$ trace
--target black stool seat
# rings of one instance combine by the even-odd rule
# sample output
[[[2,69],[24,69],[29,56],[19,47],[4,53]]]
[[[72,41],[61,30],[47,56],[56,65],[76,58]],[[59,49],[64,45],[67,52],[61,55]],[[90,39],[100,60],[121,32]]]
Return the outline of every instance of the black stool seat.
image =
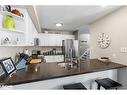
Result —
[[[86,89],[84,90],[88,89],[81,83],[76,83],[74,84],[64,85],[63,88],[66,89],[71,89],[69,90],[73,89],[71,90],[76,89]]]
[[[122,86],[123,85],[113,80],[108,78],[103,78],[105,79],[98,79],[94,81],[96,81],[98,85],[98,89],[100,89],[100,86],[104,87],[106,89],[115,89],[113,88],[117,89],[117,88]]]

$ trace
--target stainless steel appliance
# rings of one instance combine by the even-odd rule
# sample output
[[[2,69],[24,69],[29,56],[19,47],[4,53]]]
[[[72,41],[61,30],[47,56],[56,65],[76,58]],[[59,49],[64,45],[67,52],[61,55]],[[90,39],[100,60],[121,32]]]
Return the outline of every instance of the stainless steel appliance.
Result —
[[[65,58],[65,62],[68,60],[72,61],[71,60],[79,57],[78,46],[79,48],[78,44],[79,44],[78,40],[68,39],[62,41],[63,51]]]

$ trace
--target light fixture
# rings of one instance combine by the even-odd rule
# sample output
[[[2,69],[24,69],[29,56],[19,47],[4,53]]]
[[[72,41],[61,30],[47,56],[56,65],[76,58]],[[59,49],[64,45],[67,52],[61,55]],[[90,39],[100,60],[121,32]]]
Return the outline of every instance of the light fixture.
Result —
[[[60,27],[64,24],[61,23],[57,23],[55,25],[58,27]]]

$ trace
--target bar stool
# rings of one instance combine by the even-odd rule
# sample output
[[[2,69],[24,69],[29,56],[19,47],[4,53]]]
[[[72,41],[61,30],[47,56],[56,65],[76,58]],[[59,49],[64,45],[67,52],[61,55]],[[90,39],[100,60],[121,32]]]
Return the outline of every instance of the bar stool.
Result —
[[[86,90],[87,88],[81,83],[73,83],[75,84],[64,85],[63,88],[67,90],[77,90],[75,89],[80,90]]]
[[[98,79],[94,81],[98,84],[97,89],[100,89],[101,86],[105,88],[106,89],[117,89],[117,88],[122,86],[123,85],[113,80],[108,78],[103,78],[105,79]]]

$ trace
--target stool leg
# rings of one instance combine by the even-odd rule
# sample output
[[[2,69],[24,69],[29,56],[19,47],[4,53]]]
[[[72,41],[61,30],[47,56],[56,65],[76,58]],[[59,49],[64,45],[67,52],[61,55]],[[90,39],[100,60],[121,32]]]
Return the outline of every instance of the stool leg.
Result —
[[[100,90],[100,84],[98,84],[97,89]]]

